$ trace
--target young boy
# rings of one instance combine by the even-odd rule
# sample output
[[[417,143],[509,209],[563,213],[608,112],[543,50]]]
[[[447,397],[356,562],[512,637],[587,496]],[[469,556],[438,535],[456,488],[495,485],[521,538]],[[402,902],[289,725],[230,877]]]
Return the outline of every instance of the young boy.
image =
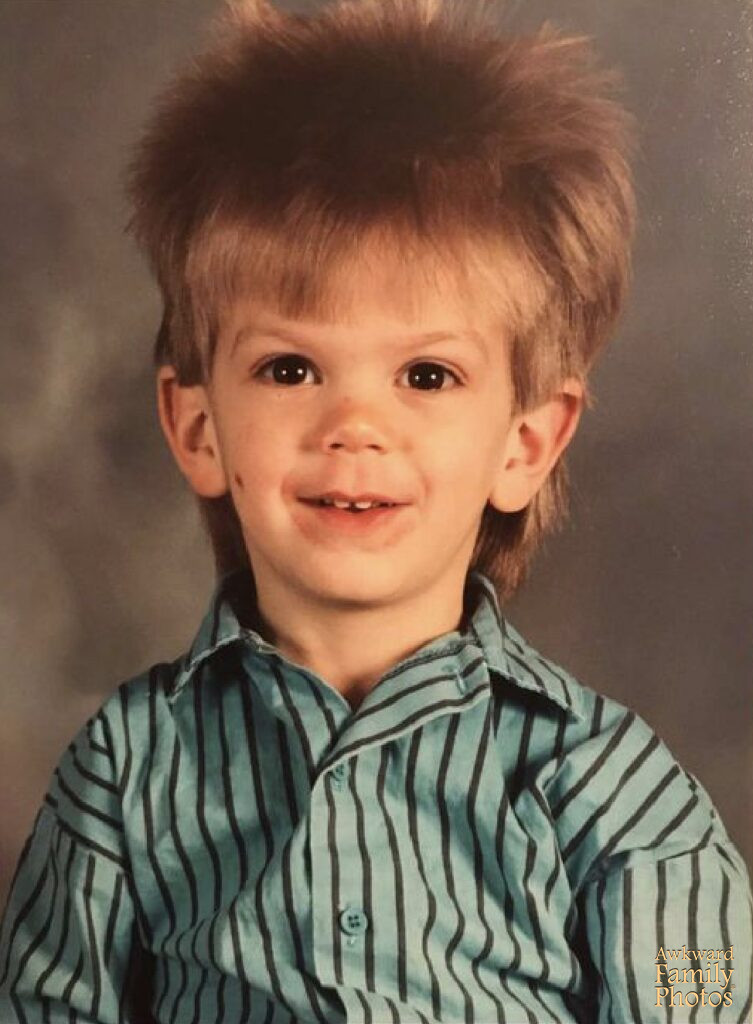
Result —
[[[3,924],[0,954],[0,1018],[5,1021],[144,1021],[210,1024],[289,1021],[514,1022],[743,1021],[750,1011],[750,907],[745,870],[703,790],[634,714],[586,689],[529,647],[498,612],[563,503],[562,457],[583,407],[586,376],[619,311],[627,275],[633,199],[626,162],[628,125],[583,42],[545,31],[528,38],[503,37],[459,7],[419,0],[364,0],[332,6],[306,20],[247,3],[235,5],[214,45],[166,95],[134,164],[135,228],[155,267],[166,307],[157,347],[160,418],[176,460],[202,503],[223,580],[188,655],[126,684],[83,729],[62,760],[19,866]]]

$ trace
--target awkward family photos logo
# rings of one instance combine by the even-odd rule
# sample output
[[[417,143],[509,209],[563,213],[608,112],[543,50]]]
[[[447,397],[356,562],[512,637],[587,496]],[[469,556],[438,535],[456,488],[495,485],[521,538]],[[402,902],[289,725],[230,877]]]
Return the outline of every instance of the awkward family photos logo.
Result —
[[[698,1005],[715,1007],[720,1005],[731,1006],[734,969],[731,965],[733,960],[733,946],[723,949],[702,949],[688,948],[684,945],[678,949],[660,947],[655,958],[656,966],[656,1006],[674,1006],[692,1007]],[[695,985],[692,991],[684,991],[674,986],[685,985]],[[713,986],[709,992],[705,986]]]

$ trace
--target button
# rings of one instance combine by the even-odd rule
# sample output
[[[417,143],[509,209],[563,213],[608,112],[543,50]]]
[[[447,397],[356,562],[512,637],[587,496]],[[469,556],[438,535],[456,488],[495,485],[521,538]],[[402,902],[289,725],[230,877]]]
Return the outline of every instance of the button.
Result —
[[[332,788],[338,791],[344,790],[346,786],[349,773],[348,763],[340,762],[331,769],[329,773],[330,777],[330,781]]]
[[[339,923],[342,931],[351,936],[361,935],[368,929],[368,919],[366,915],[362,910],[355,908],[347,908],[339,914]]]

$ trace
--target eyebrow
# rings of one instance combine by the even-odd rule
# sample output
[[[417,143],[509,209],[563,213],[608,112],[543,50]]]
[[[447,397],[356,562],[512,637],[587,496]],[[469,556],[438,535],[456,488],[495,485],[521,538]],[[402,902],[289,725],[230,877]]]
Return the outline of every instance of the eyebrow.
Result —
[[[461,329],[456,331],[432,331],[405,336],[400,346],[406,348],[437,344],[444,342],[460,341],[467,340],[486,355],[486,348],[481,333],[472,329]],[[230,355],[232,356],[241,344],[258,339],[277,339],[292,345],[310,344],[312,339],[303,337],[293,330],[289,330],[284,327],[262,326],[250,326],[240,329],[233,340]]]

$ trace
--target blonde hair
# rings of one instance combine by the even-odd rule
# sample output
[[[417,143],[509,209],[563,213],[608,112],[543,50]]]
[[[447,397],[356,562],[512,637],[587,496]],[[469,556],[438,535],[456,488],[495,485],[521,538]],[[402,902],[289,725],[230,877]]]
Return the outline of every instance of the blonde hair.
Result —
[[[631,120],[614,98],[616,76],[599,68],[587,39],[563,36],[547,24],[528,36],[497,31],[480,4],[434,0],[339,0],[306,17],[279,12],[259,0],[238,0],[228,6],[210,45],[165,93],[137,151],[130,175],[134,233],[150,258],[165,304],[155,355],[158,364],[172,364],[184,386],[208,379],[222,313],[239,293],[274,302],[291,317],[322,309],[332,275],[376,236],[438,255],[460,269],[469,250],[482,251],[504,297],[517,408],[525,409],[547,398],[566,375],[585,378],[620,311],[628,279],[634,204],[629,165]],[[471,565],[486,573],[505,597],[517,586],[538,543],[565,511],[565,470],[559,463],[528,507],[513,515],[485,509]],[[201,502],[220,573],[248,563],[240,526],[229,496]],[[524,287],[512,289],[510,269]]]

